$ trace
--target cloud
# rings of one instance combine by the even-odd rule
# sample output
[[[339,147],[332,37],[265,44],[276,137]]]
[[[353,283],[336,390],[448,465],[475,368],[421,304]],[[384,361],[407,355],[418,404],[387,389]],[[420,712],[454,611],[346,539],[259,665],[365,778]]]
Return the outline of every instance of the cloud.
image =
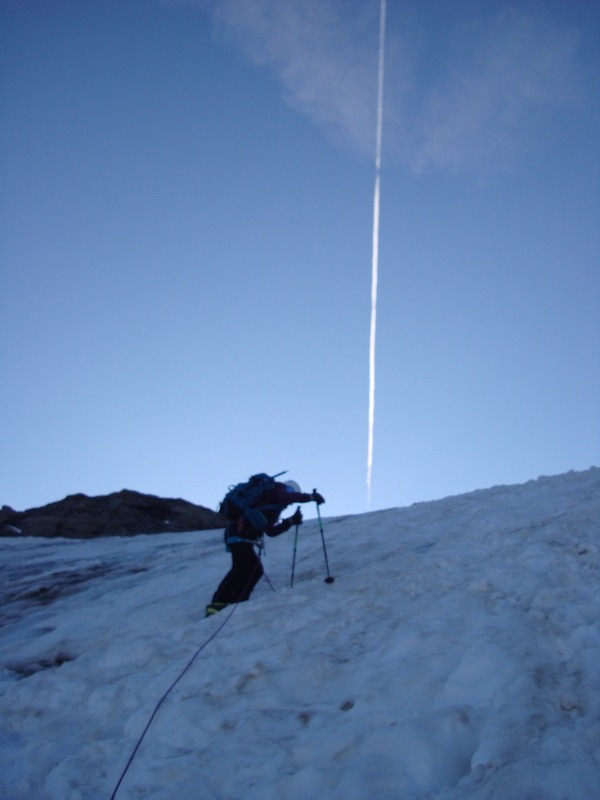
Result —
[[[377,74],[378,4],[355,4],[337,0],[217,0],[213,11],[219,37],[240,48],[252,60],[271,69],[283,87],[285,100],[295,109],[305,114],[337,140],[369,155],[373,153],[375,145]]]
[[[408,3],[403,9],[389,3],[383,138],[384,161],[397,161],[415,173],[436,169],[454,171],[505,163],[527,142],[527,131],[550,109],[565,108],[578,96],[577,32],[546,15],[541,17],[500,5],[474,7],[477,17],[469,19],[443,10],[434,21],[429,6]],[[203,0],[202,4],[212,11],[217,38],[241,50],[250,60],[269,69],[283,87],[285,101],[325,130],[335,140],[372,159],[375,149],[379,4],[337,0]]]
[[[515,150],[526,145],[529,127],[542,118],[547,110],[572,106],[581,96],[575,58],[578,40],[575,32],[511,10],[467,26],[456,37],[436,77],[428,86],[414,87],[417,110],[409,124],[403,119],[395,136],[402,158],[416,171],[432,168],[455,170],[481,166],[490,161],[505,162]]]

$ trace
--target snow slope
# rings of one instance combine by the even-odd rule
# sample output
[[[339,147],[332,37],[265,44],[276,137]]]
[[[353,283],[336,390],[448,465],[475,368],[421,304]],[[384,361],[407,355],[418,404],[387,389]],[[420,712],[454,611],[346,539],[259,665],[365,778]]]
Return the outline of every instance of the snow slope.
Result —
[[[265,566],[276,592],[263,579],[249,603],[205,621],[202,610],[229,564],[218,531],[92,541],[0,539],[3,605],[0,639],[0,796],[5,800],[109,800],[159,700],[196,655],[187,672],[162,703],[115,796],[120,800],[426,800],[587,800],[600,797],[600,468],[506,487],[498,487],[425,504],[323,521],[334,584],[327,585],[319,528],[314,520],[301,528],[294,588],[289,587],[293,536],[269,540]]]

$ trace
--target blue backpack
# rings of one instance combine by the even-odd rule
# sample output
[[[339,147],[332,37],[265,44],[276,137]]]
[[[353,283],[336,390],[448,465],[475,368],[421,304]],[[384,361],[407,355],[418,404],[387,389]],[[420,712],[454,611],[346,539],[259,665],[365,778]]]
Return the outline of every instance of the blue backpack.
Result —
[[[261,473],[251,476],[248,481],[231,486],[219,506],[219,512],[231,522],[235,522],[243,519],[254,527],[261,528],[265,525],[266,519],[261,510],[276,507],[271,504],[261,503],[261,498],[276,485],[275,478],[285,473],[281,472],[274,476]]]

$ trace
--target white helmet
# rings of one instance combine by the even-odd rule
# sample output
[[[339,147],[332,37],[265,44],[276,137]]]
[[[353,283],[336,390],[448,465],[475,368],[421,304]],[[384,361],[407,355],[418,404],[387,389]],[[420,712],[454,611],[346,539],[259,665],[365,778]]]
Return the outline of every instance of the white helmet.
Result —
[[[295,482],[296,481],[290,480],[284,482],[284,484],[288,489],[288,491],[296,493],[301,493],[301,489],[299,485]]]

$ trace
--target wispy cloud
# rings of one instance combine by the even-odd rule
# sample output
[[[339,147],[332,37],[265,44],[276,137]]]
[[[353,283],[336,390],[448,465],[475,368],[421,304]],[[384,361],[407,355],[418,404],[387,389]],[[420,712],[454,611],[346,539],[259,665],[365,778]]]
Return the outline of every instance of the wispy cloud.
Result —
[[[507,6],[482,4],[476,18],[468,20],[449,13],[444,20],[437,19],[434,32],[416,4],[410,17],[394,20],[395,5],[389,8],[383,148],[385,161],[395,160],[415,172],[437,169],[453,171],[507,161],[527,140],[527,131],[545,110],[569,106],[578,95],[577,32],[546,16],[534,16]],[[213,15],[217,36],[243,51],[251,60],[270,69],[283,87],[285,100],[324,129],[331,137],[370,157],[374,157],[376,128],[378,3],[356,3],[351,0],[199,0]]]
[[[457,169],[480,166],[491,160],[503,162],[527,142],[529,126],[542,119],[542,112],[572,105],[580,96],[575,58],[578,38],[575,32],[511,10],[466,26],[455,32],[446,59],[429,85],[412,87],[416,98],[416,113],[411,120],[401,119],[393,141],[404,158],[416,172],[428,168]]]
[[[217,0],[213,12],[219,36],[235,44],[254,61],[271,69],[282,85],[286,101],[293,107],[308,116],[336,139],[371,155],[374,151],[377,80],[378,4],[356,4],[335,0]]]

